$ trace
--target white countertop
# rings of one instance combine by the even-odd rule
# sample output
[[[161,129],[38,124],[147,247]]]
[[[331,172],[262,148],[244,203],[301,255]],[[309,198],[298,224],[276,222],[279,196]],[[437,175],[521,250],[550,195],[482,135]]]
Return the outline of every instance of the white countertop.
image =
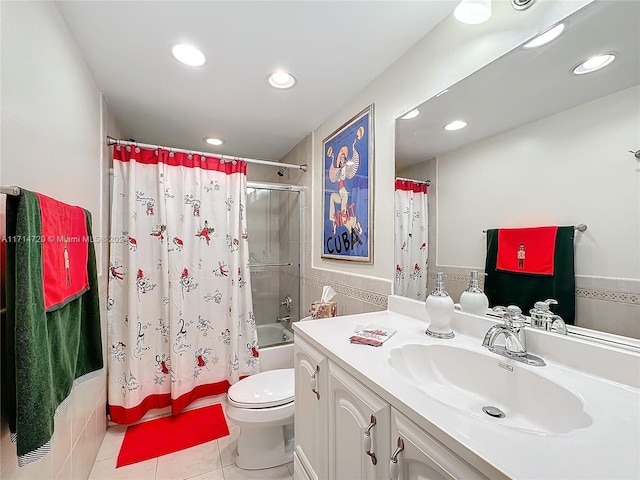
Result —
[[[640,479],[640,389],[568,367],[541,355],[548,364],[544,367],[524,366],[559,383],[582,399],[585,411],[593,420],[592,425],[564,434],[540,434],[500,425],[491,418],[484,419],[440,402],[420,389],[401,380],[388,362],[390,350],[405,344],[445,344],[477,349],[481,342],[480,338],[455,331],[456,337],[451,340],[435,339],[424,334],[428,322],[390,311],[385,311],[294,323],[295,334],[309,341],[323,353],[420,426],[491,479],[502,477],[525,479]],[[358,324],[374,324],[395,329],[397,333],[380,347],[352,344],[348,340]],[[609,358],[610,350],[594,345],[589,356]],[[456,323],[474,321],[474,317],[456,312]],[[632,354],[632,369],[640,365],[640,355]],[[514,361],[488,352],[507,364]]]

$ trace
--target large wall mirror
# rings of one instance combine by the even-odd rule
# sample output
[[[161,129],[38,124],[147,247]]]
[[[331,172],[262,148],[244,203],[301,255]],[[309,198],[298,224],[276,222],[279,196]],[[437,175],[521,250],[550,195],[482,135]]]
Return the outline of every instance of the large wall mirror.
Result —
[[[525,48],[525,43],[416,108],[420,111],[418,117],[396,120],[396,176],[431,182],[428,192],[428,292],[433,288],[436,271],[446,273],[446,287],[456,303],[467,286],[471,270],[484,271],[486,251],[486,230],[496,228],[517,228],[553,225],[587,225],[587,231],[575,233],[576,326],[640,340],[640,160],[632,153],[640,149],[640,1],[595,1],[565,19],[562,34],[548,44],[535,48]],[[615,54],[615,61],[601,70],[581,75],[572,74],[573,68],[588,57],[603,53]],[[443,126],[455,120],[464,120],[468,127],[455,131],[446,131]]]

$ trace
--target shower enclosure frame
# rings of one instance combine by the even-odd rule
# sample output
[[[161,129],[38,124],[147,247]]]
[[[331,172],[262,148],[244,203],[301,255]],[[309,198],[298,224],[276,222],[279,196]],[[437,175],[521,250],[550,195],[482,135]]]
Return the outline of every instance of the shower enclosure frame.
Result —
[[[247,188],[252,188],[258,190],[264,190],[295,193],[298,195],[297,210],[297,216],[298,228],[302,227],[302,218],[301,197],[303,188],[299,186],[287,184],[282,184],[254,181],[247,181]],[[297,314],[298,320],[291,321],[288,326],[302,318],[302,277],[301,273],[302,261],[301,234],[299,232],[297,246],[297,304],[293,308],[297,310]],[[283,338],[283,342],[269,343],[259,346],[262,348],[290,344],[293,342],[292,329],[284,327],[286,331],[291,333],[291,335],[285,335],[288,339]],[[272,263],[258,264],[250,263],[250,272],[252,267],[285,267],[295,265],[291,262],[285,263]],[[275,301],[279,303],[279,297]],[[268,323],[265,325],[272,325],[272,323]],[[274,318],[273,323],[277,320]]]

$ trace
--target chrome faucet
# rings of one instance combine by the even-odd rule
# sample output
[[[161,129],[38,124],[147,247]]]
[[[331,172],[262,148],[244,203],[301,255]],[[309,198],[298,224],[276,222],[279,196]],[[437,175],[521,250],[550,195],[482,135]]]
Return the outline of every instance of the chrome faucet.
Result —
[[[277,317],[276,319],[276,323],[280,323],[289,322],[291,321],[291,317],[289,316],[283,316],[281,317]]]
[[[550,311],[550,306],[558,304],[557,300],[551,299],[547,299],[547,300],[534,303],[534,308],[529,311],[531,318],[531,326],[534,328],[543,329],[549,331],[555,331],[560,334],[567,334],[567,328],[563,319],[559,316]]]
[[[527,353],[525,349],[522,345],[517,336],[510,328],[503,324],[504,325],[493,325],[485,335],[482,345],[486,347],[492,352],[502,354],[500,350],[504,350],[505,356],[525,356]],[[503,334],[505,338],[505,347],[495,346],[496,339]]]
[[[527,318],[522,314],[522,310],[517,306],[511,305],[507,307],[497,306],[492,309],[495,313],[501,315],[506,327],[508,327],[511,332],[515,334],[525,352],[526,352],[526,340],[525,327],[527,324]]]
[[[283,302],[281,302],[280,306],[285,308],[288,312],[290,312],[292,308],[293,300],[291,296],[290,295],[286,295],[284,298]]]
[[[494,312],[501,313],[504,323],[500,325],[493,325],[487,332],[481,344],[492,352],[505,357],[534,366],[545,366],[544,360],[527,352],[525,345],[525,333],[524,331],[526,319],[522,314],[521,309],[513,305],[506,307],[494,307]],[[505,345],[495,345],[496,340],[503,335],[505,339]]]

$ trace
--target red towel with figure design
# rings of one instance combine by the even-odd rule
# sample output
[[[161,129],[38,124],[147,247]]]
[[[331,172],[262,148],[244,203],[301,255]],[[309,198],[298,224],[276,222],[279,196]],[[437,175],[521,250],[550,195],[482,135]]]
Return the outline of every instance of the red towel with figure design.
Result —
[[[508,229],[498,229],[498,245],[496,269],[511,272],[544,275],[554,275],[554,264],[556,237],[558,226]]]
[[[45,310],[49,312],[59,309],[79,297],[89,289],[89,283],[87,267],[88,257],[88,235],[86,225],[85,212],[81,207],[69,205],[36,192],[39,203],[41,218],[42,236],[41,240],[42,244],[43,282]]]

